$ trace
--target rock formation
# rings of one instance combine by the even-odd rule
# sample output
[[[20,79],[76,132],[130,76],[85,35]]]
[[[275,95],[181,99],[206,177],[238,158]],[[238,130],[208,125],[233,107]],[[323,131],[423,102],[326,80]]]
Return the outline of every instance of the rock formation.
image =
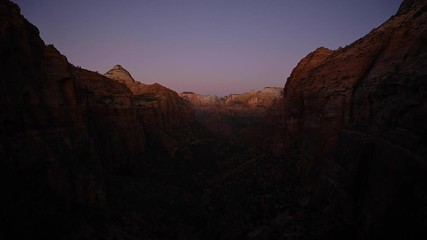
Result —
[[[190,92],[182,92],[180,96],[189,101],[194,108],[211,107],[215,108],[218,106],[224,107],[241,106],[252,108],[266,108],[271,107],[282,94],[284,89],[276,87],[266,87],[261,91],[252,91],[240,94],[230,94],[227,96],[221,98],[217,96],[205,95],[201,95],[196,93]]]
[[[124,83],[126,87],[130,89],[134,95],[133,99],[133,103],[136,109],[137,108],[141,118],[146,126],[148,131],[153,130],[170,130],[188,127],[194,124],[194,114],[189,104],[180,97],[176,92],[157,83],[150,85],[144,84],[133,79],[129,72],[119,65],[115,65],[111,70],[104,74],[105,76],[118,81]]]
[[[19,7],[9,1],[0,0],[0,184],[2,191],[0,202],[0,239],[176,239],[414,239],[427,235],[427,143],[427,47],[427,0],[405,0],[396,15],[385,23],[351,45],[334,51],[321,47],[300,61],[287,81],[282,98],[279,89],[273,88],[220,98],[186,92],[180,95],[158,84],[147,85],[134,80],[128,71],[118,65],[104,75],[73,66],[51,45],[46,46],[39,36],[38,30],[20,15]],[[221,133],[240,133],[230,138],[206,135],[193,129],[195,121],[190,103],[206,126]]]
[[[137,91],[137,87],[138,85],[129,72],[120,65],[115,65],[115,66],[103,75],[111,79],[116,80],[126,85],[132,92],[136,92]]]
[[[19,7],[9,1],[0,1],[0,106],[2,110],[0,114],[0,166],[2,194],[1,203],[1,219],[0,238],[21,237],[29,239],[49,233],[57,239],[56,230],[47,228],[56,226],[67,219],[63,215],[71,209],[86,207],[92,210],[108,206],[106,180],[106,175],[132,171],[136,168],[144,166],[148,140],[153,131],[162,136],[163,143],[173,142],[165,147],[174,148],[176,140],[165,133],[183,127],[188,127],[194,122],[193,111],[175,92],[157,84],[151,85],[142,85],[132,79],[129,73],[122,68],[107,76],[72,66],[62,54],[51,45],[46,46],[39,36],[38,29],[21,16]]]
[[[425,200],[427,196],[427,164],[426,124],[427,120],[427,84],[425,80],[427,75],[427,0],[405,1],[395,16],[362,38],[347,47],[334,51],[323,48],[318,49],[301,60],[288,79],[284,91],[284,135],[285,157],[295,162],[304,192],[304,203],[308,206],[315,207],[325,219],[332,219],[335,224],[339,222],[357,226],[360,239],[390,238],[395,239],[411,239],[417,236],[426,236],[426,220]]]
[[[83,69],[73,67],[72,69],[80,95],[81,102],[84,107],[88,125],[91,131],[90,133],[95,143],[100,151],[101,158],[109,169],[124,170],[140,164],[141,159],[147,148],[146,143],[146,130],[134,106],[133,95],[131,91],[124,85],[97,73]]]
[[[174,157],[179,149],[181,139],[174,138],[173,135],[195,125],[195,120],[194,113],[189,103],[183,100],[176,92],[157,83],[149,85],[134,80],[130,73],[121,66],[116,65],[104,75],[125,85],[132,93],[132,105],[144,127],[145,131],[147,135],[147,139],[151,145],[164,148],[170,156]]]
[[[206,95],[202,95],[191,92],[184,92],[179,95],[189,102],[190,102],[196,114],[198,120],[207,128],[214,132],[229,135],[237,132],[249,126],[252,126],[258,123],[266,114],[270,110],[275,107],[277,102],[280,100],[284,89],[276,87],[266,87],[261,91],[252,91],[241,94],[231,94],[221,98],[216,96]]]
[[[30,238],[37,232],[49,231],[36,223],[43,219],[54,224],[56,209],[67,209],[76,204],[85,206],[102,207],[106,203],[103,173],[98,152],[91,136],[85,113],[71,68],[66,59],[51,48],[46,48],[44,42],[40,39],[38,30],[21,16],[19,7],[8,1],[0,1],[0,74],[0,105],[2,109],[0,116],[0,163],[2,195],[1,201],[2,223],[1,236],[4,229]]]

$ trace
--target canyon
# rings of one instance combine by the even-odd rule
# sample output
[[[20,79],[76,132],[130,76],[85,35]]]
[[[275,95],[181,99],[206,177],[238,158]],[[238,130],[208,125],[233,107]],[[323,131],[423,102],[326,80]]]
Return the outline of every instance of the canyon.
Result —
[[[427,236],[427,81],[427,0],[404,0],[398,12],[387,21],[350,45],[334,50],[321,47],[304,57],[297,65],[287,80],[284,89],[268,87],[262,90],[222,97],[206,96],[191,92],[178,93],[159,84],[145,84],[135,80],[121,64],[102,74],[74,66],[52,45],[46,45],[40,37],[38,29],[21,16],[19,6],[7,0],[0,0],[0,168],[2,190],[0,224],[0,239],[272,239],[414,239]]]
[[[193,109],[197,120],[207,129],[218,134],[226,136],[234,135],[242,130],[258,124],[268,112],[275,108],[282,97],[283,93],[283,88],[275,87],[265,87],[263,90],[246,92],[241,94],[232,94],[222,97],[207,95],[202,95],[191,92],[183,92],[179,94],[183,99],[189,102]]]

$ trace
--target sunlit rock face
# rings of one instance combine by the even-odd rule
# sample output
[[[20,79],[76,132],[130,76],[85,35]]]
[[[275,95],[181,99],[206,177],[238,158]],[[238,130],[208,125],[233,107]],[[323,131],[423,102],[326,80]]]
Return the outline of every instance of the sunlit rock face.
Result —
[[[295,161],[305,194],[306,204],[317,207],[326,216],[357,225],[360,230],[361,238],[373,239],[378,237],[403,238],[414,238],[419,234],[425,235],[427,211],[424,206],[427,195],[427,141],[426,137],[427,107],[427,50],[426,46],[427,32],[427,1],[404,1],[398,13],[386,22],[349,46],[333,51],[321,47],[301,60],[288,79],[284,91],[283,121],[284,129],[283,133],[286,158]]]
[[[115,65],[115,66],[103,75],[111,79],[116,80],[124,84],[128,87],[130,88],[131,87],[136,86],[136,82],[133,78],[129,72],[120,65]],[[133,92],[137,89],[134,88],[129,89]]]
[[[198,119],[204,126],[214,132],[229,135],[237,132],[247,127],[256,125],[266,114],[270,110],[276,106],[278,101],[281,99],[283,92],[283,88],[273,87],[266,87],[261,91],[252,91],[240,94],[230,94],[224,97],[220,97],[208,95],[202,95],[191,92],[184,92],[179,95],[190,103],[195,112]]]
[[[201,95],[196,93],[190,92],[183,92],[179,95],[189,101],[194,108],[201,107],[214,107],[218,106],[227,107],[231,107],[237,105],[243,105],[246,107],[271,107],[283,93],[283,88],[273,87],[266,87],[261,91],[253,91],[247,92],[240,94],[230,94],[226,96],[221,98],[217,96],[205,95]]]

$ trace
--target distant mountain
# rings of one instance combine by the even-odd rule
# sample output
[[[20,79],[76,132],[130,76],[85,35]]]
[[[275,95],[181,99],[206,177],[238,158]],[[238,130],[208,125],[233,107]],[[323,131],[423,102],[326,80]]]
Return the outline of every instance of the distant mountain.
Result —
[[[261,91],[252,91],[240,94],[229,94],[228,96],[222,97],[207,95],[201,95],[196,93],[190,92],[183,92],[179,95],[191,103],[193,107],[214,106],[220,105],[223,106],[244,105],[251,108],[260,107],[265,107],[267,108],[274,105],[275,101],[283,95],[283,88],[275,87],[266,87]]]
[[[282,98],[283,92],[283,88],[275,87],[266,87],[261,91],[252,91],[240,94],[231,94],[221,98],[216,96],[202,95],[191,92],[184,92],[179,95],[191,104],[196,114],[197,119],[207,128],[214,132],[229,135],[242,130],[245,128],[256,125],[266,114],[270,110],[275,107],[278,101]]]

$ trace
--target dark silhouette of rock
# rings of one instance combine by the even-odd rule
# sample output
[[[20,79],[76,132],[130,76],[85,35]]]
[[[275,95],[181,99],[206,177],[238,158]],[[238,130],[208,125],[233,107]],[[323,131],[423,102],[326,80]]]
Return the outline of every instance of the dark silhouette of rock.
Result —
[[[44,42],[40,39],[38,30],[21,16],[18,6],[8,1],[1,1],[0,6],[0,74],[0,106],[2,110],[0,114],[0,163],[2,195],[1,201],[2,227],[0,234],[8,238],[5,229],[15,237],[31,238],[38,233],[51,232],[54,236],[56,230],[44,228],[58,224],[57,219],[63,209],[70,209],[76,205],[98,208],[105,206],[106,202],[103,173],[98,153],[92,141],[83,108],[78,96],[75,79],[68,62],[51,47],[45,47]]]
[[[136,95],[128,82],[113,80],[102,75],[70,65],[63,55],[51,45],[46,46],[39,36],[38,29],[22,17],[18,6],[10,1],[0,1],[0,106],[2,110],[0,114],[0,168],[2,193],[0,238],[22,238],[31,239],[40,236],[59,238],[67,222],[67,214],[74,209],[89,209],[94,212],[98,209],[109,208],[107,180],[107,175],[133,171],[146,165],[147,139],[153,130],[159,135],[164,135],[165,131],[191,125],[194,120],[192,111],[175,92],[159,85],[141,86],[135,81]],[[133,80],[128,72],[129,80]]]
[[[388,238],[393,239],[414,239],[418,236],[427,236],[427,228],[425,202],[427,194],[427,146],[426,142],[427,100],[426,92],[427,56],[426,42],[427,36],[427,1],[404,1],[397,15],[349,46],[335,51],[321,48],[310,54],[299,63],[287,81],[284,93],[284,136],[285,156],[296,163],[304,194],[304,203],[316,209],[323,218],[356,226],[360,239]]]

